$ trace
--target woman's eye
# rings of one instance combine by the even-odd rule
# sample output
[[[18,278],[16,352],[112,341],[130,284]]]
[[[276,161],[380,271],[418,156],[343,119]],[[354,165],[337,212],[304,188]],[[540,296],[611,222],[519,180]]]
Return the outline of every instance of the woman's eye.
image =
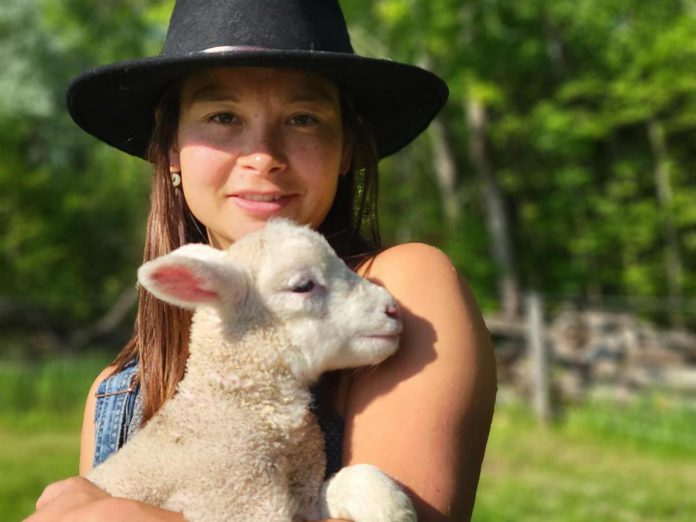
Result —
[[[306,293],[310,292],[315,288],[316,284],[310,279],[299,284],[295,285],[290,290],[295,293]]]
[[[235,123],[239,120],[236,115],[232,113],[219,113],[214,115],[209,119],[213,122],[221,124],[230,124]]]
[[[306,114],[299,114],[291,117],[290,122],[292,125],[305,126],[314,124],[318,122],[316,118],[310,115]]]

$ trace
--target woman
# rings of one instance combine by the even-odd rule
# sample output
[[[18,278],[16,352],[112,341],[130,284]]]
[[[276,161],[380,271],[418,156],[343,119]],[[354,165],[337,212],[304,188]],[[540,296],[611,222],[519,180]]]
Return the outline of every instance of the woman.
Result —
[[[447,99],[447,88],[439,78],[416,67],[354,55],[340,8],[333,0],[224,0],[203,7],[195,0],[177,1],[161,56],[91,70],[75,80],[68,91],[69,110],[77,123],[93,135],[126,152],[149,159],[154,165],[153,195],[144,256],[147,261],[188,242],[205,242],[222,249],[276,215],[293,218],[323,232],[338,252],[359,273],[385,286],[401,304],[404,329],[398,354],[370,371],[343,372],[326,376],[318,390],[318,417],[325,431],[329,470],[359,462],[373,463],[403,484],[413,499],[421,521],[469,520],[495,401],[495,361],[488,334],[472,295],[443,253],[423,244],[404,244],[381,250],[376,225],[376,160],[403,148],[425,128]],[[185,365],[190,314],[162,303],[141,291],[135,334],[113,364],[98,375],[87,398],[79,469],[82,476],[113,452],[173,394]],[[37,511],[27,520],[182,520],[181,515],[133,501],[111,497],[81,477],[49,485],[37,502]]]

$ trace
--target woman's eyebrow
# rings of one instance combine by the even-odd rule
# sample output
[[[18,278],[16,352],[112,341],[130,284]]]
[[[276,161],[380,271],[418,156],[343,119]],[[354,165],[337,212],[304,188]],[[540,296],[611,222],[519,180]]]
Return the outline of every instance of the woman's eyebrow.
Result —
[[[217,85],[206,85],[192,92],[189,98],[191,103],[229,101],[240,103],[241,99],[236,93],[228,89],[222,88]],[[295,91],[289,94],[286,99],[288,103],[298,103],[307,102],[333,105],[338,100],[328,91],[321,88],[312,88]]]
[[[336,97],[333,96],[325,90],[320,88],[314,88],[310,90],[305,90],[294,93],[290,96],[288,101],[293,102],[319,102],[333,105],[336,101]]]
[[[228,101],[239,102],[240,100],[236,94],[226,89],[222,89],[218,86],[214,85],[207,85],[195,91],[190,98],[191,102],[211,102]]]

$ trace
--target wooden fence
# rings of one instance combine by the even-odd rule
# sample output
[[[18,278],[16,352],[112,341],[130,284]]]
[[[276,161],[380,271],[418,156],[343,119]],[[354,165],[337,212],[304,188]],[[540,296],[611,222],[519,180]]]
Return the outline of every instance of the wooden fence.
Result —
[[[643,319],[630,309],[592,307],[546,306],[542,295],[532,292],[526,296],[524,317],[517,319],[508,319],[498,316],[486,316],[486,322],[493,337],[498,358],[499,378],[502,387],[508,387],[529,401],[538,420],[547,424],[554,416],[554,411],[559,404],[582,400],[602,394],[616,400],[627,401],[647,391],[657,390],[696,401],[696,333],[683,329],[663,329]]]

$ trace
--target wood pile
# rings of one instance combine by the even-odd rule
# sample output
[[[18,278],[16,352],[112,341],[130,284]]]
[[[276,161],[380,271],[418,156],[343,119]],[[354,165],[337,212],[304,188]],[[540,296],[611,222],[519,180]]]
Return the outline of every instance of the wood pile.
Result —
[[[561,312],[551,323],[546,325],[544,336],[551,360],[550,370],[554,391],[565,399],[581,399],[600,390],[617,398],[628,397],[647,389],[662,389],[696,395],[696,334],[681,330],[661,330],[629,313],[618,313],[595,310]],[[491,319],[487,322],[493,336],[499,365],[499,379],[502,385],[511,385],[520,393],[527,395],[531,387],[529,361],[526,350],[525,333],[526,327],[524,321],[514,322]]]

